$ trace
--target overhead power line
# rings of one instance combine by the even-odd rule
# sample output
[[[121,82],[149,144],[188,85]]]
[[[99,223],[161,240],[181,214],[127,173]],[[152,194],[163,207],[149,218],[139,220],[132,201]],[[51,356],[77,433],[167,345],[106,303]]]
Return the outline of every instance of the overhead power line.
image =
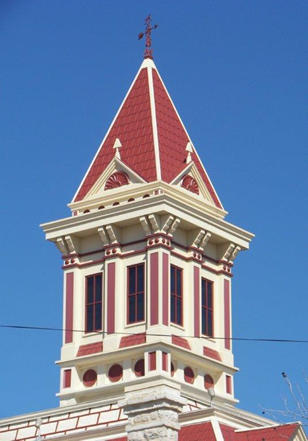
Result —
[[[259,338],[237,337],[217,337],[215,336],[211,337],[201,336],[204,338],[220,340],[246,341],[251,342],[261,342],[284,343],[308,343],[308,340],[300,339],[293,339],[271,338]],[[36,326],[16,325],[0,324],[0,328],[13,329],[27,330],[46,331],[68,331],[73,332],[84,333],[84,330],[74,329],[70,329],[51,327]],[[168,337],[172,337],[172,334],[152,333],[147,333],[146,336]],[[133,335],[137,332],[114,332],[111,334],[122,335]],[[105,331],[97,331],[96,333],[99,335],[106,335],[109,334]],[[181,335],[181,337],[188,338],[200,338],[190,335]]]

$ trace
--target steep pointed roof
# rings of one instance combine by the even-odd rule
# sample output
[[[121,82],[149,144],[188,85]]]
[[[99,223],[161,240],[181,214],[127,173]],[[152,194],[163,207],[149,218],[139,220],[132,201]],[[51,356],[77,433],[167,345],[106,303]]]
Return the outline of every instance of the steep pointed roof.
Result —
[[[121,161],[147,182],[162,180],[170,184],[187,166],[186,160],[187,156],[186,146],[188,142],[192,143],[152,59],[146,58],[143,62],[129,90],[114,119],[73,199],[74,202],[82,201],[104,171],[115,155],[114,144],[116,139],[119,139],[122,145],[121,150]],[[208,176],[194,148],[191,153],[191,157],[216,207],[222,208],[222,205]]]

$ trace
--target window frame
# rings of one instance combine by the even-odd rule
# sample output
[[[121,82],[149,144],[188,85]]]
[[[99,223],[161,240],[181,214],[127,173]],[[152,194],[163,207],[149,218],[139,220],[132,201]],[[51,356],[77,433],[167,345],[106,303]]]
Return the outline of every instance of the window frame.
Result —
[[[146,285],[145,274],[145,262],[140,262],[130,265],[128,265],[126,271],[127,282],[126,299],[126,325],[133,325],[142,323],[145,321],[146,311],[146,306],[145,289]],[[135,293],[130,294],[129,290],[130,282],[130,269],[134,267],[136,268],[135,277]],[[139,320],[137,319],[138,315],[138,295],[142,293],[143,292],[143,318]],[[130,304],[129,300],[130,296],[135,296],[135,319],[137,320],[131,321],[130,318]],[[137,268],[142,266],[143,270],[143,291],[138,291],[138,275]]]
[[[205,277],[201,277],[201,299],[200,303],[201,315],[201,333],[204,337],[205,336],[213,338],[214,334],[214,282],[211,280]],[[211,333],[207,332],[209,331],[209,327],[208,320],[206,319],[206,323],[204,325],[203,316],[203,310],[205,310],[206,317],[209,312],[211,313]],[[208,305],[208,284],[212,285],[211,286],[211,294],[212,298],[211,300],[212,305],[210,308]],[[206,282],[205,303],[204,305],[203,303],[203,281]],[[203,333],[204,329],[205,327],[205,333],[204,331]]]
[[[176,266],[178,265],[170,264],[170,315],[170,323],[174,325],[183,327],[183,305],[184,301],[183,284],[183,268]],[[172,283],[171,273],[172,267],[177,271],[175,272],[179,271],[181,275],[181,296],[178,296],[177,291],[175,294],[175,299],[177,304],[177,302],[178,297],[181,301],[181,322],[177,321],[177,309],[175,304],[175,321],[172,321],[172,309],[171,311],[172,305],[172,298],[173,294],[171,289]],[[176,279],[175,281],[175,286],[176,284]],[[175,279],[177,278],[175,275]]]
[[[88,334],[98,332],[102,330],[103,328],[103,275],[102,271],[97,273],[91,274],[85,276],[85,298],[84,302],[85,314],[85,334]],[[101,276],[101,300],[100,302],[96,301],[96,285],[95,281],[97,276]],[[88,300],[88,280],[93,277],[93,302],[89,303]],[[101,327],[96,329],[95,307],[99,302],[101,306],[100,309],[100,315]],[[87,315],[89,305],[93,305],[93,327],[92,329],[88,329],[88,313]]]

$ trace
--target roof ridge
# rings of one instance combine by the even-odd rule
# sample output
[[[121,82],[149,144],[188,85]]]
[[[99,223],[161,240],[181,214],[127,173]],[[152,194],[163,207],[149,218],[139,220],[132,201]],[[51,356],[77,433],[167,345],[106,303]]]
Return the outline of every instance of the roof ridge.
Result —
[[[148,81],[150,100],[151,114],[152,126],[154,146],[156,174],[157,180],[162,180],[161,170],[160,153],[159,144],[158,131],[156,113],[156,108],[155,95],[153,81],[153,66],[156,72],[157,72],[156,66],[151,59],[153,65],[148,65],[147,69],[148,77]]]
[[[266,425],[259,427],[248,428],[240,429],[235,429],[235,432],[238,433],[250,431],[263,430],[270,429],[274,429],[279,427],[288,426],[292,426],[292,425],[296,426],[300,426],[300,422],[296,421],[297,422],[279,423],[270,425]]]

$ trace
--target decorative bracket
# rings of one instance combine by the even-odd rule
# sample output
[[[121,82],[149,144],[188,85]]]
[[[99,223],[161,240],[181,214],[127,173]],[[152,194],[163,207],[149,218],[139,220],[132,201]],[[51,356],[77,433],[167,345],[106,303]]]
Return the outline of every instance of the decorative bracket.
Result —
[[[158,224],[156,216],[153,214],[152,214],[148,216],[148,218],[150,222],[152,227],[153,233],[158,233],[159,231],[159,224]]]
[[[235,247],[236,246],[232,243],[230,243],[223,255],[222,258],[222,260],[228,261],[230,258]]]
[[[170,229],[168,233],[168,235],[171,235],[172,236],[176,230],[180,222],[180,219],[178,218],[176,218],[173,222]]]
[[[100,238],[104,245],[105,246],[109,245],[109,240],[108,238],[105,230],[104,227],[99,227],[98,229],[98,233]]]
[[[233,261],[236,257],[239,252],[240,250],[241,252],[241,248],[240,246],[236,246],[232,253],[230,260]]]
[[[107,233],[109,237],[111,243],[118,243],[118,242],[115,232],[114,228],[111,225],[107,225],[106,227]]]
[[[78,249],[78,239],[71,237],[73,236],[68,235],[64,237],[66,238],[65,239],[69,253],[76,253],[77,255]]]
[[[174,219],[174,217],[170,215],[165,222],[161,230],[163,233],[167,234],[170,227]]]
[[[146,235],[150,235],[151,234],[151,230],[147,219],[145,216],[143,216],[139,218],[141,225],[143,229],[144,230]]]
[[[211,236],[212,236],[211,233],[207,232],[206,233],[203,238],[199,246],[199,248],[203,250],[206,246]]]
[[[200,229],[192,244],[192,246],[197,248],[201,242],[201,241],[205,234],[205,231],[201,229],[201,231]]]
[[[68,254],[68,252],[64,239],[61,237],[60,237],[56,239],[56,242],[54,242],[57,247],[62,254]]]
[[[115,244],[119,242],[118,241],[116,235],[114,226],[108,225],[105,227],[99,227],[97,231],[98,231],[99,236],[105,247],[111,244]]]

